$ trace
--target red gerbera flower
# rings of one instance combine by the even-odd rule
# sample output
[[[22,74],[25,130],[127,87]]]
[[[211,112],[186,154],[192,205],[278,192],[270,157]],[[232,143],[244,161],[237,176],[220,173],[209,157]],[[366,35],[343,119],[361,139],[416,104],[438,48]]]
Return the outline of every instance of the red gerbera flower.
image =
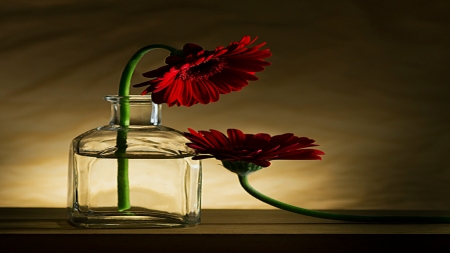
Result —
[[[271,65],[262,59],[272,56],[268,49],[260,50],[264,43],[248,48],[246,48],[258,38],[251,40],[250,36],[245,36],[238,42],[232,42],[226,47],[220,46],[212,51],[203,50],[203,48],[195,44],[189,43],[184,45],[183,50],[171,54],[166,60],[166,65],[154,70],[144,73],[143,76],[154,79],[132,86],[139,87],[150,85],[141,94],[152,93],[152,99],[156,104],[166,103],[170,106],[177,105],[191,106],[198,103],[207,104],[218,100],[220,94],[225,94],[235,91],[241,90],[244,86],[248,85],[248,81],[258,80],[254,73],[264,70],[264,66]]]
[[[189,129],[189,133],[183,134],[193,143],[187,143],[188,146],[196,150],[199,155],[193,158],[196,160],[208,158],[215,158],[224,162],[224,166],[229,169],[230,161],[236,167],[245,167],[242,169],[252,170],[252,167],[248,167],[248,163],[262,167],[266,167],[270,165],[270,160],[321,160],[320,155],[325,155],[322,151],[308,148],[319,145],[313,144],[315,141],[306,137],[298,137],[291,133],[279,135],[271,136],[265,133],[253,134],[245,134],[241,131],[237,129],[227,129],[227,136],[217,130],[203,131],[196,132],[195,130]]]

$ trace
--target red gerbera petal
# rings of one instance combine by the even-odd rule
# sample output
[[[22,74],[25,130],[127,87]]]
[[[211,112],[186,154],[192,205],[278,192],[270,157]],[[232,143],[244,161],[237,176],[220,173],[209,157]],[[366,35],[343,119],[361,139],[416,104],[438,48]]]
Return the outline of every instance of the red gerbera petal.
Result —
[[[244,142],[245,141],[245,137],[244,133],[240,130],[236,129],[228,129],[227,131],[228,137],[230,141],[230,145],[233,146],[237,146]]]
[[[232,89],[221,77],[220,79],[220,75],[215,75],[210,77],[210,81],[214,83],[220,94],[226,94],[231,92],[232,90]]]
[[[163,78],[159,78],[151,80],[150,82],[151,86],[150,87],[153,94],[157,93],[162,90],[166,88],[175,82],[178,71],[174,68],[173,67],[170,71],[165,73]]]
[[[214,84],[214,83],[208,80],[203,80],[205,86],[208,90],[210,97],[210,101],[208,102],[215,102],[219,100],[219,98],[220,94],[218,90]]]
[[[305,147],[313,145],[314,140],[304,137],[297,137],[290,133],[279,135],[271,136],[265,133],[253,134],[244,134],[241,130],[235,129],[228,129],[226,135],[216,130],[204,131],[197,132],[192,129],[188,129],[190,133],[185,133],[185,137],[192,141],[186,145],[196,150],[200,155],[195,159],[201,159],[214,157],[220,160],[233,162],[237,162],[241,161],[255,164],[259,166],[266,167],[270,165],[270,160],[321,160],[321,155],[325,155],[322,151]]]
[[[219,86],[225,85],[230,88],[231,91],[238,91],[242,89],[244,87],[248,85],[248,81],[242,78],[238,78],[235,76],[231,76],[224,73],[219,73],[213,78],[216,79],[220,79],[220,81],[214,83],[220,83]]]
[[[226,47],[220,46],[212,51],[203,50],[201,46],[190,43],[185,44],[183,48],[183,55],[178,54],[170,56],[166,58],[166,65],[144,73],[144,76],[153,79],[149,81],[133,85],[133,87],[140,87],[150,85],[143,93],[152,92],[152,97],[155,103],[167,103],[169,107],[175,105],[182,106],[191,106],[198,103],[205,104],[218,101],[221,94],[226,94],[232,91],[237,91],[248,85],[248,81],[259,80],[254,74],[264,70],[264,67],[271,64],[262,59],[272,56],[268,49],[259,49],[266,44],[261,42],[259,45],[248,48],[248,46],[256,41],[257,37],[252,40],[250,36],[244,36],[239,42],[232,42]]]
[[[202,51],[204,49],[200,46],[192,43],[188,43],[183,46],[183,52],[187,55],[192,54],[196,54]]]
[[[193,91],[193,96],[195,100],[199,103],[203,104],[207,104],[211,101],[210,96],[208,89],[203,82],[196,82],[196,84],[194,85],[192,85]]]
[[[224,134],[219,131],[212,129],[210,129],[210,131],[214,136],[214,137],[222,144],[218,146],[220,147],[227,146],[229,145],[229,141],[227,137]]]
[[[165,59],[165,63],[171,65],[175,65],[184,63],[184,58],[180,56],[170,56]],[[145,73],[143,75],[143,76],[147,77],[149,77],[144,75]]]
[[[190,106],[192,105],[191,102],[192,87],[189,81],[185,81],[183,84],[182,90],[179,98],[180,102],[181,103],[189,107]]]
[[[210,143],[212,148],[217,148],[223,146],[223,142],[222,144],[221,141],[216,139],[215,134],[211,133],[207,131],[199,131],[208,142],[209,143]]]

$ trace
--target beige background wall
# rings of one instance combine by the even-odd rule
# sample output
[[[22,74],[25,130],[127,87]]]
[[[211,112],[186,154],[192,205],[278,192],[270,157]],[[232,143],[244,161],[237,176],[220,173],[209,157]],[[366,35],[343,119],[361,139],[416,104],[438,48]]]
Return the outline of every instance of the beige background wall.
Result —
[[[260,79],[239,92],[223,96],[219,102],[205,106],[197,105],[190,108],[163,107],[163,124],[184,131],[189,127],[196,129],[216,129],[239,128],[250,133],[264,132],[275,134],[290,132],[315,139],[326,154],[323,161],[274,162],[272,166],[251,176],[254,187],[267,194],[293,204],[309,208],[330,209],[450,209],[450,169],[448,161],[450,146],[450,91],[449,87],[450,31],[450,1],[287,1],[232,0],[228,1],[153,1],[141,0],[123,1],[3,0],[0,6],[0,116],[0,206],[65,206],[68,146],[73,137],[89,129],[108,123],[110,105],[102,99],[104,95],[115,94],[122,69],[130,56],[140,47],[154,43],[163,43],[180,48],[187,42],[197,43],[208,49],[238,40],[244,35],[258,36],[273,51],[272,65],[258,75]],[[219,166],[217,160],[204,161],[203,208],[271,208],[252,198],[241,189],[235,176]],[[143,81],[139,74],[161,65],[166,55],[164,50],[148,54],[138,67],[135,82]]]

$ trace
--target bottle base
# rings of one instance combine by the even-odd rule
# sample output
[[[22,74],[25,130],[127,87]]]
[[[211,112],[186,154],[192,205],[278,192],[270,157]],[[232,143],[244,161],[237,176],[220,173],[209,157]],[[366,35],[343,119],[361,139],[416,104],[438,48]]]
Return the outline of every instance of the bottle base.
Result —
[[[134,212],[94,212],[82,213],[77,210],[73,210],[69,209],[69,221],[74,227],[91,228],[176,228],[191,227],[200,224],[200,215],[191,214],[182,216],[182,215],[158,211]]]

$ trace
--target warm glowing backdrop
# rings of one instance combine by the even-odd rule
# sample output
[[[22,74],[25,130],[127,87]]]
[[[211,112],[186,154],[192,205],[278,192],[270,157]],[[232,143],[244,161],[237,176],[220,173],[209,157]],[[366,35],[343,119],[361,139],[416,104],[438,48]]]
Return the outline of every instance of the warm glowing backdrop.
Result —
[[[238,40],[244,35],[259,36],[259,41],[266,41],[273,54],[272,65],[258,75],[260,79],[239,92],[223,96],[219,102],[205,106],[197,105],[190,108],[163,107],[163,124],[183,131],[190,127],[197,129],[216,129],[239,128],[247,132],[264,132],[275,134],[290,132],[315,139],[326,154],[323,161],[274,162],[273,166],[250,176],[251,183],[262,192],[290,203],[309,208],[334,209],[450,209],[450,169],[447,157],[450,149],[450,30],[449,1],[333,1],[287,1],[233,0],[229,1],[133,0],[129,1],[7,0],[0,5],[0,75],[1,79],[0,206],[39,206],[64,207],[66,202],[68,146],[72,138],[88,129],[107,124],[109,116],[109,103],[102,100],[105,95],[117,93],[118,82],[122,69],[129,58],[138,48],[157,42],[180,48],[186,42],[198,43],[208,49]],[[235,176],[218,165],[217,160],[204,161],[203,208],[271,208],[253,199],[241,189]],[[139,74],[162,64],[167,54],[164,50],[149,53],[137,68],[136,82],[144,80]]]

